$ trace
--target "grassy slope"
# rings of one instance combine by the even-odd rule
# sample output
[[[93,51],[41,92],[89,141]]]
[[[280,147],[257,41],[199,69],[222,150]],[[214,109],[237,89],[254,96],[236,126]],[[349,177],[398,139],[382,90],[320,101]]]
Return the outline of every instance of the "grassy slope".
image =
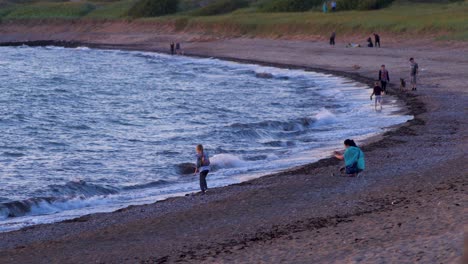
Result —
[[[468,1],[460,3],[446,4],[395,4],[388,8],[374,11],[350,11],[324,14],[319,12],[289,13],[258,13],[247,9],[221,16],[199,17],[173,17],[179,30],[203,30],[210,33],[223,34],[230,34],[271,37],[294,36],[299,36],[329,33],[334,30],[343,34],[382,32],[401,34],[435,35],[439,38],[461,40],[468,40]]]
[[[463,2],[448,4],[421,4],[398,2],[390,7],[385,9],[373,11],[351,11],[323,14],[319,12],[289,13],[260,13],[251,8],[240,10],[227,15],[199,17],[184,15],[179,15],[142,19],[148,21],[167,22],[172,24],[175,20],[176,30],[196,31],[226,35],[241,35],[271,37],[286,37],[301,36],[328,33],[334,30],[340,33],[369,33],[373,31],[401,34],[437,35],[438,38],[468,41],[468,0]],[[48,18],[75,19],[126,19],[126,13],[136,0],[101,1],[70,3],[72,2],[21,4],[0,7],[0,17],[4,20]]]

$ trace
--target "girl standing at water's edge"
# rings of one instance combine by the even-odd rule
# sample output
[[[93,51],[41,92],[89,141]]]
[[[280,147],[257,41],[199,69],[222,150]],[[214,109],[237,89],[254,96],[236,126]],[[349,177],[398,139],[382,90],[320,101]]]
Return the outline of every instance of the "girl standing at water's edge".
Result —
[[[196,148],[197,155],[197,159],[195,173],[199,172],[200,180],[200,188],[202,193],[205,194],[207,189],[208,189],[207,185],[206,178],[210,170],[210,161],[208,156],[204,150],[203,146],[201,145],[197,145]]]

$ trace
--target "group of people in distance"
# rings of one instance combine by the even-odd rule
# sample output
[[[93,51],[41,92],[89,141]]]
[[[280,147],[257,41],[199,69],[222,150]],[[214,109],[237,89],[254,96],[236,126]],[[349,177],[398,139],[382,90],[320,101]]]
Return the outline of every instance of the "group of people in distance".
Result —
[[[173,55],[177,55],[175,54],[179,55],[183,54],[182,52],[180,43],[178,41],[177,43],[171,42],[170,45],[170,54]]]
[[[380,106],[380,110],[382,110],[382,95],[387,93],[387,86],[390,81],[390,76],[388,71],[385,66],[386,65],[381,65],[381,69],[379,70],[378,79],[379,80],[375,81],[373,91],[370,97],[371,101],[374,95],[375,97],[375,110],[377,110],[377,106]],[[417,91],[417,82],[419,70],[419,66],[414,59],[415,58],[410,58],[410,82],[412,87],[412,91]],[[404,79],[400,77],[400,91],[406,91],[406,83]]]
[[[367,39],[367,47],[381,47],[380,42],[380,37],[377,33],[373,33],[374,39],[374,43],[371,36]],[[330,36],[329,43],[332,47],[333,46],[335,45],[336,33],[334,30]],[[361,45],[359,44],[353,43],[349,43],[345,46],[348,47],[353,48],[357,47],[361,47]]]
[[[323,13],[327,13],[329,9],[329,6],[332,12],[335,12],[337,9],[337,5],[336,1],[325,1],[322,6],[322,9]]]
[[[347,176],[358,176],[365,168],[365,159],[363,151],[360,149],[352,139],[346,139],[344,142],[345,151],[341,152],[335,151],[333,154],[337,159],[344,160],[344,167],[339,170]],[[195,174],[199,173],[200,188],[203,195],[205,194],[208,188],[206,179],[211,169],[209,157],[202,145],[196,145],[196,163]],[[382,95],[387,94],[387,86],[390,82],[390,75],[385,65],[381,65],[378,75],[378,80],[375,81],[372,93],[370,97],[371,101],[375,95],[375,108],[376,112],[379,105],[382,111]],[[419,71],[419,67],[414,58],[410,58],[410,81],[413,91],[417,91],[417,83]],[[400,91],[406,91],[406,83],[403,78],[400,78]],[[329,41],[331,45],[335,45],[335,33],[334,31]],[[376,44],[380,47],[380,37],[375,33]],[[180,44],[177,44],[175,49],[180,51]],[[171,45],[171,53],[173,53],[173,42]]]

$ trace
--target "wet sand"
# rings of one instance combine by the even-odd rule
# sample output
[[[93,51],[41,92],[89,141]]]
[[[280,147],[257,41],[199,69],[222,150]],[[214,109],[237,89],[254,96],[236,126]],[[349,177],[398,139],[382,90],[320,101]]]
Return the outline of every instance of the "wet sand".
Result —
[[[403,40],[386,45],[384,35],[381,49],[346,49],[339,39],[336,47],[330,47],[324,42],[233,38],[226,39],[190,34],[171,35],[167,33],[153,34],[146,28],[131,34],[124,29],[90,27],[86,29],[34,27],[2,25],[0,31],[0,42],[43,40],[66,40],[71,45],[155,51],[167,51],[167,44],[174,39],[182,41],[185,54],[212,57],[333,73],[369,83],[377,75],[380,64],[387,64],[392,82],[392,94],[398,97],[415,119],[369,142],[363,148],[368,166],[363,176],[358,178],[337,177],[337,170],[341,164],[332,158],[277,174],[222,188],[210,189],[209,194],[174,198],[144,206],[135,206],[112,213],[95,214],[55,224],[36,226],[17,231],[0,234],[0,263],[282,263],[456,263],[462,260],[466,219],[468,168],[466,156],[468,144],[467,121],[467,93],[465,81],[468,70],[467,44],[433,43],[426,41],[414,42]],[[399,93],[396,84],[401,76],[409,81],[408,57],[415,57],[421,70],[418,92]]]

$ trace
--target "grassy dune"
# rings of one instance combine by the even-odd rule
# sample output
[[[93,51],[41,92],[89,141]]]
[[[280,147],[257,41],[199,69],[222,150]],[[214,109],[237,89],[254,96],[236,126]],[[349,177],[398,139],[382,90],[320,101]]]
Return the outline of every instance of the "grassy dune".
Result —
[[[466,1],[461,3],[443,4],[395,4],[388,8],[371,11],[349,11],[325,14],[318,12],[290,13],[258,13],[245,10],[222,16],[186,18],[173,18],[179,20],[180,29],[201,28],[215,33],[222,34],[228,32],[235,32],[241,35],[251,35],[274,36],[278,37],[286,36],[318,34],[335,30],[341,33],[370,32],[374,31],[401,34],[435,35],[439,38],[463,40],[468,40],[468,5]]]
[[[269,13],[261,12],[254,7],[240,9],[228,14],[211,16],[197,16],[189,12],[182,12],[175,15],[150,18],[141,18],[136,20],[152,21],[174,25],[176,31],[193,31],[223,35],[236,36],[289,37],[329,34],[333,29],[342,34],[370,33],[374,31],[409,35],[413,34],[429,36],[433,36],[438,39],[468,41],[468,0],[452,3],[418,3],[399,0],[387,8],[370,11],[346,11],[324,14],[316,10],[306,12],[286,13]],[[101,19],[112,20],[134,20],[128,16],[128,10],[139,0],[98,0],[71,2],[7,2],[0,0],[0,20],[37,19],[68,19],[97,20]]]

